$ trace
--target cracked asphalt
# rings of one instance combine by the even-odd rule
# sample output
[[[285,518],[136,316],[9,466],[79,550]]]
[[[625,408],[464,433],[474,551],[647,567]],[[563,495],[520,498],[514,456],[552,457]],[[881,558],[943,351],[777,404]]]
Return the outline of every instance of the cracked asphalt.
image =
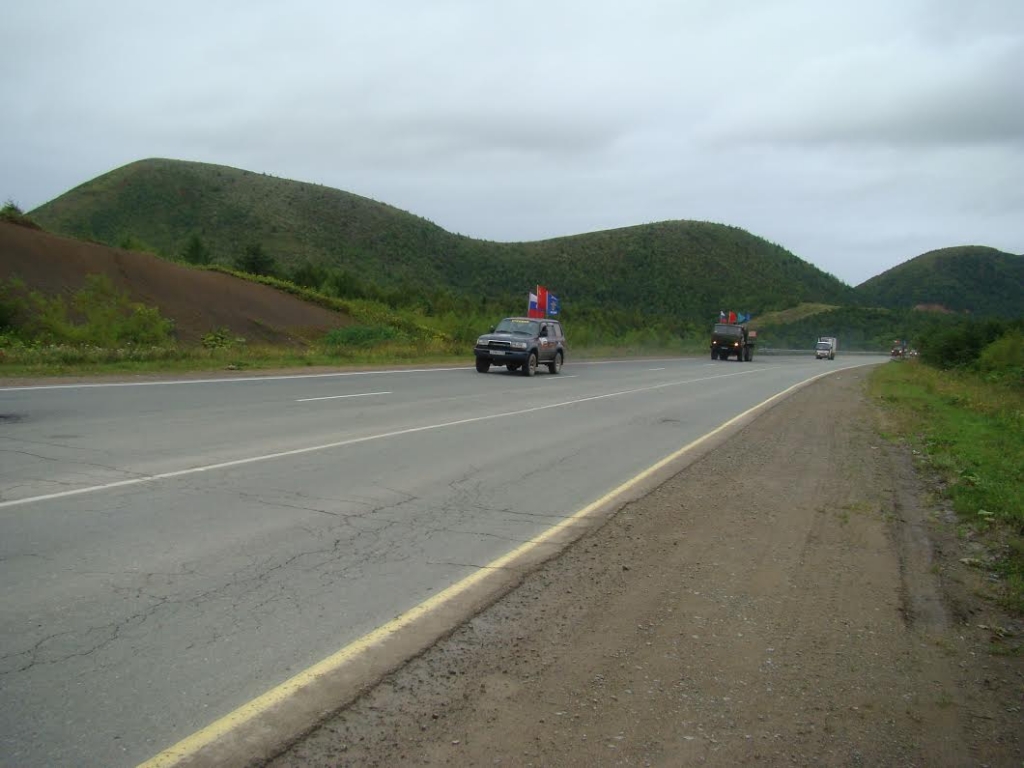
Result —
[[[729,418],[821,369],[803,361],[770,361],[747,367],[679,359],[652,369],[637,363],[566,367],[564,376],[516,377],[462,369],[297,379],[134,387],[0,392],[0,410],[20,417],[5,421],[0,437],[0,601],[0,765],[132,765],[145,760],[490,563]],[[389,397],[300,403],[298,399],[386,391]]]
[[[272,768],[400,766],[1019,766],[1024,764],[1024,658],[1020,653],[1023,623],[981,597],[990,576],[962,562],[976,544],[957,536],[955,519],[929,495],[928,478],[916,473],[908,449],[881,439],[881,412],[863,395],[864,370],[826,378],[797,393],[529,575],[522,584],[320,724],[271,760],[252,762]]]

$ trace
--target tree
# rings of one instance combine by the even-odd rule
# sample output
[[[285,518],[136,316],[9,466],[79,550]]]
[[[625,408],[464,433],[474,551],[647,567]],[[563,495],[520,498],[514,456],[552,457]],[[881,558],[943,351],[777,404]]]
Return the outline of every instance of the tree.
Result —
[[[209,250],[197,234],[192,234],[185,246],[182,257],[187,263],[195,265],[206,265],[210,263],[211,259],[211,255]]]
[[[251,274],[271,276],[275,274],[277,270],[276,260],[270,255],[265,252],[259,243],[248,244],[243,253],[235,257],[233,265],[237,270]]]
[[[290,280],[298,286],[314,289],[319,289],[327,279],[328,275],[328,271],[324,266],[308,262],[304,262],[293,269],[290,274]]]
[[[23,211],[21,209],[13,200],[8,198],[0,209],[0,214],[7,216],[18,216],[23,215]]]
[[[0,209],[0,220],[26,227],[34,229],[42,229],[39,225],[23,213],[22,209],[11,199],[7,199]]]

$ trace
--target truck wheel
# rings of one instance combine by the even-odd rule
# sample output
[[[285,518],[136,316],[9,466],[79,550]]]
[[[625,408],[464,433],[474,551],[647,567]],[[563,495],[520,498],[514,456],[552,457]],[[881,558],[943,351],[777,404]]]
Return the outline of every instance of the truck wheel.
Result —
[[[530,353],[528,359],[524,364],[523,369],[523,375],[530,377],[535,375],[537,367],[537,354],[535,351]]]
[[[489,369],[490,365],[489,361],[483,358],[476,358],[476,368],[477,372],[482,373],[487,373]]]
[[[717,360],[718,356],[718,352],[716,349],[712,349],[711,352],[711,359],[713,360]]]
[[[559,374],[563,363],[563,355],[561,351],[557,352],[553,361],[547,364],[549,373],[554,374]]]

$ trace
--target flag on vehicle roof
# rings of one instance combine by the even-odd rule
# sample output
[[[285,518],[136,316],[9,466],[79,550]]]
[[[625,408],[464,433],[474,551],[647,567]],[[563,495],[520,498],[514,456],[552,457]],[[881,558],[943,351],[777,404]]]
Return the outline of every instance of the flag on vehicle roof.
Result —
[[[560,303],[557,297],[549,292],[547,295],[547,314],[553,316],[559,314]]]
[[[529,294],[529,298],[528,317],[542,319],[547,316],[549,309],[549,293],[545,287],[538,285],[534,291]],[[555,300],[557,305],[557,297]]]
[[[529,293],[528,309],[527,316],[533,318],[543,317],[538,305],[538,296],[534,291]]]

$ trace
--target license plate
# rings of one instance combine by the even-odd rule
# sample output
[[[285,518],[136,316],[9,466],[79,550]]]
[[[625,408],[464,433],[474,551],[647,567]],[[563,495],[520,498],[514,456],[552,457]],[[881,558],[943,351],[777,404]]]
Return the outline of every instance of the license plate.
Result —
[[[504,355],[506,351],[502,350],[492,350],[491,354],[494,355]]]

